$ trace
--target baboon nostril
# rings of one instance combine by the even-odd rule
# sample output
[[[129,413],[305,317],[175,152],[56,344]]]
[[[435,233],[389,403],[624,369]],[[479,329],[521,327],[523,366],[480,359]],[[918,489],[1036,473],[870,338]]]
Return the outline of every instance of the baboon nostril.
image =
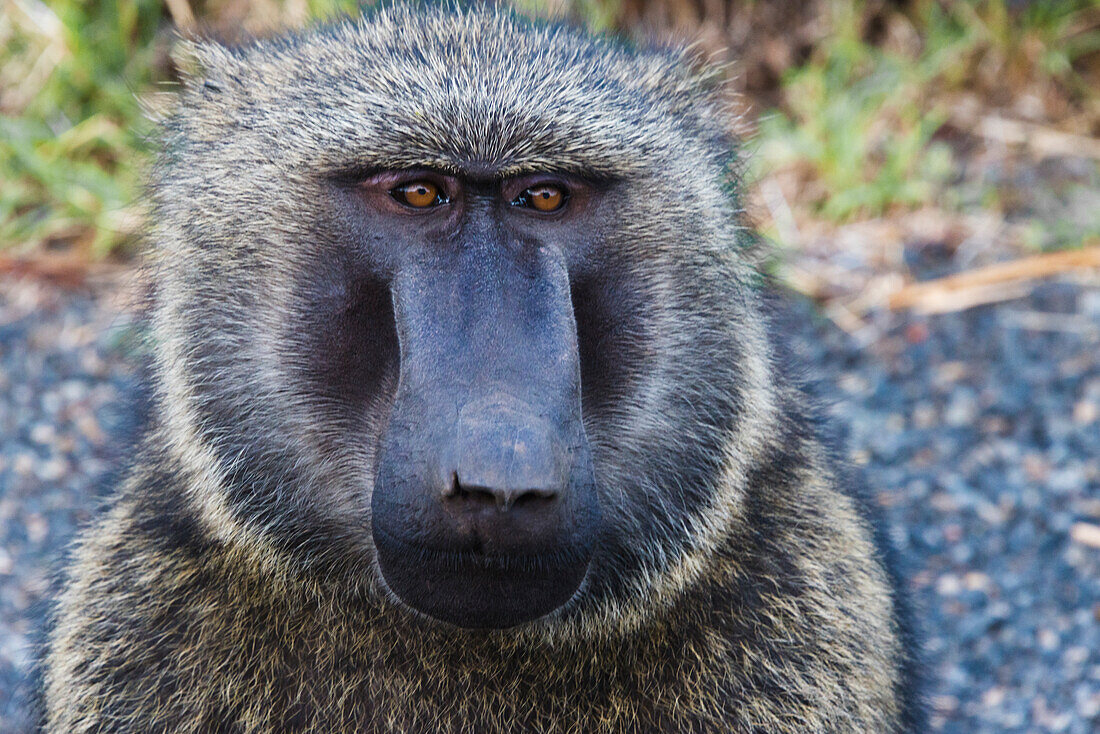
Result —
[[[456,497],[461,489],[458,478],[457,472],[452,472],[450,482],[443,488],[442,495],[445,498]]]
[[[456,473],[452,473],[452,482],[443,492],[443,497],[452,501],[473,505],[493,505],[503,511],[521,507],[534,509],[543,504],[551,504],[558,495],[558,491],[551,489],[529,488],[520,489],[482,486],[474,484],[463,484]]]
[[[529,506],[534,507],[551,504],[559,494],[554,490],[531,489],[520,491],[512,500],[512,504],[517,507]]]

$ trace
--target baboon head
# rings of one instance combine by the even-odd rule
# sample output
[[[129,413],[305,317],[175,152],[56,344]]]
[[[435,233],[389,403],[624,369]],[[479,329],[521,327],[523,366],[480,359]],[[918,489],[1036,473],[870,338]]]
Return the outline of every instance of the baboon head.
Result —
[[[187,498],[207,535],[252,547],[346,594],[347,604],[372,599],[462,627],[562,626],[562,620],[630,619],[623,609],[664,601],[695,576],[741,500],[743,476],[769,421],[768,356],[739,249],[746,239],[730,182],[731,141],[713,91],[678,52],[640,51],[499,11],[395,8],[294,37],[233,49],[195,43],[179,109],[165,124],[165,148],[154,183],[157,221],[153,262],[160,275],[154,314],[162,431],[200,490]]]

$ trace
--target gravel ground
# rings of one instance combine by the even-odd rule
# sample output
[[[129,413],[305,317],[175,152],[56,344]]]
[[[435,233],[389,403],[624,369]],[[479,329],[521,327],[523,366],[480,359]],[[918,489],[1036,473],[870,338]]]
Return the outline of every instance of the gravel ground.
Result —
[[[18,733],[32,728],[27,706],[29,678],[51,581],[62,551],[77,527],[86,522],[102,496],[109,473],[120,461],[109,437],[126,434],[134,411],[129,407],[136,391],[135,368],[123,349],[129,319],[101,299],[39,283],[0,278],[0,732]]]
[[[796,339],[797,350],[808,367],[836,388],[833,412],[849,426],[852,458],[863,467],[891,524],[892,536],[907,561],[906,573],[926,635],[933,729],[953,733],[1049,732],[1100,733],[1100,289],[1094,284],[1048,283],[1023,300],[942,316],[882,315],[859,348],[849,337],[825,326],[804,327]]]
[[[812,376],[838,397],[832,410],[849,425],[853,460],[864,466],[908,564],[906,570],[926,632],[934,729],[951,733],[1064,732],[1079,734],[1100,731],[1100,386],[1100,289],[1093,282],[1043,284],[1027,299],[940,317],[881,314],[854,338],[815,318],[808,305],[795,306],[794,345]],[[136,384],[134,360],[124,349],[132,330],[129,318],[93,294],[0,279],[0,639],[0,732],[28,730],[26,694],[38,625],[60,551],[100,500],[110,466],[118,464],[109,437],[129,430]]]

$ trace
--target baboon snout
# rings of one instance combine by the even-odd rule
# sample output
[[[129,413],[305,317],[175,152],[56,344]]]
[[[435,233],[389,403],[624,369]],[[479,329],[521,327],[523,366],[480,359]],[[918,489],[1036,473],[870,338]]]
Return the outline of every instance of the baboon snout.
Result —
[[[456,535],[483,552],[528,552],[553,545],[565,519],[563,508],[569,477],[567,453],[550,423],[522,401],[503,397],[471,402],[460,410],[453,441],[445,455],[441,492],[442,505]]]
[[[405,604],[428,615],[464,627],[508,627],[543,616],[567,602],[579,588],[593,555],[599,515],[591,453],[581,417],[579,354],[567,272],[547,249],[520,263],[506,261],[507,243],[498,242],[489,254],[480,240],[463,249],[419,260],[397,278],[393,286],[394,315],[400,349],[400,378],[387,429],[381,443],[371,506],[372,532],[384,581]]]
[[[383,575],[390,589],[406,604],[433,617],[465,627],[508,627],[541,616],[566,603],[580,585],[592,554],[598,514],[590,453],[577,421],[555,422],[519,400],[494,397],[465,403],[447,427],[420,425],[420,433],[397,428],[386,448],[372,504],[373,533]]]

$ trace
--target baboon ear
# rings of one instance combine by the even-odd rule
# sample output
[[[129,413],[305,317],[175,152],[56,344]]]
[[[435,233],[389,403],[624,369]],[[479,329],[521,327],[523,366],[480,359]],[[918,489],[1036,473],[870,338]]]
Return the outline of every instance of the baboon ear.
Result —
[[[147,119],[158,125],[165,123],[179,108],[182,96],[216,94],[228,88],[236,75],[237,60],[229,50],[213,41],[178,36],[171,49],[170,56],[179,77],[181,86],[171,91],[159,91],[141,95],[139,103]]]
[[[186,91],[192,92],[201,90],[216,93],[229,86],[236,75],[235,71],[238,65],[237,59],[229,49],[213,41],[188,38],[180,38],[173,48],[171,56]]]

